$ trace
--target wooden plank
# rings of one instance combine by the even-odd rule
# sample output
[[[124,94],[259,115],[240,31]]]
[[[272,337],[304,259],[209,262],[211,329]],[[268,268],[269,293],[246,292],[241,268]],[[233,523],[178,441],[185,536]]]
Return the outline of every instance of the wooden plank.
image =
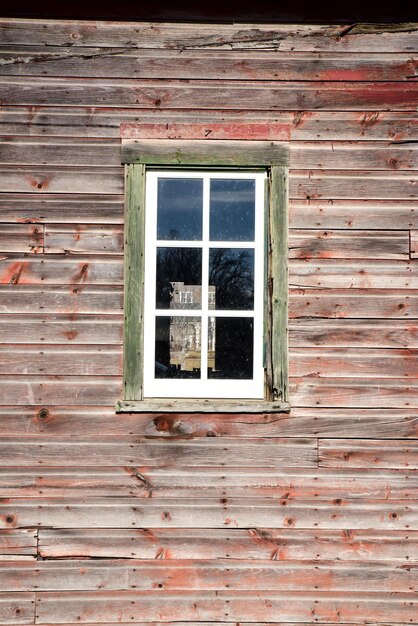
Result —
[[[8,559],[16,559],[25,558],[29,559],[37,557],[37,531],[29,529],[21,529],[19,530],[2,530],[0,533],[0,558],[2,561]]]
[[[418,257],[418,230],[412,230],[410,234],[410,255],[412,259],[417,259]]]
[[[93,30],[89,21],[62,21],[58,24],[53,20],[14,19],[8,18],[2,22],[2,45],[25,45],[37,42],[51,46],[97,46],[141,48],[177,49],[182,51],[186,49],[260,49],[290,51],[296,50],[313,52],[318,51],[367,52],[401,52],[410,53],[416,49],[417,31],[415,24],[377,25],[359,24],[346,33],[347,25],[271,24],[199,24],[199,28],[192,24],[107,22],[98,22]]]
[[[121,286],[99,285],[75,285],[35,286],[18,284],[0,285],[0,312],[8,314],[62,314],[69,315],[72,322],[75,322],[80,314],[103,315],[121,314],[123,295]]]
[[[289,258],[303,259],[338,258],[350,259],[354,258],[377,259],[409,259],[409,231],[396,231],[380,230],[366,231],[352,230],[348,231],[338,230],[291,230],[289,234]]]
[[[17,377],[13,375],[5,375],[0,377],[0,406],[21,405],[47,405],[51,404],[68,406],[69,405],[80,406],[97,405],[98,400],[105,406],[114,405],[115,401],[121,397],[121,390],[122,384],[120,379],[115,377],[83,376],[73,376],[67,377],[59,375],[26,376]]]
[[[274,166],[270,171],[270,198],[268,222],[269,228],[269,247],[268,284],[271,329],[269,338],[272,363],[272,400],[277,401],[287,402],[289,398],[288,394],[289,376],[288,351],[288,285],[289,279],[288,260],[288,199],[289,193],[288,172],[286,168]]]
[[[303,140],[307,141],[332,140],[359,140],[390,139],[391,142],[416,138],[416,120],[411,118],[412,113],[388,112],[378,112],[370,113],[305,111],[268,113],[260,111],[256,113],[252,111],[230,113],[226,111],[222,112],[222,121],[216,117],[216,112],[206,113],[205,121],[199,119],[197,111],[185,114],[180,112],[166,112],[165,123],[154,113],[152,120],[148,121],[149,112],[145,111],[141,122],[122,122],[120,130],[122,138],[151,139],[203,139],[208,136],[208,131],[212,139],[235,139],[242,136],[244,129],[249,139]],[[186,114],[190,122],[185,123]],[[53,117],[50,124],[54,125]],[[98,111],[97,115],[104,115]]]
[[[0,342],[12,344],[34,344],[38,343],[51,344],[91,344],[122,345],[122,315],[88,315],[70,314],[66,315],[30,314],[17,315],[0,314]]]
[[[125,165],[125,185],[126,189],[125,210],[124,284],[124,341],[123,364],[123,400],[142,400],[143,394],[143,362],[144,326],[143,319],[144,315],[143,294],[144,289],[145,237],[145,165]]]
[[[162,398],[146,398],[143,400],[135,400],[129,401],[121,400],[117,402],[115,408],[117,413],[126,413],[139,412],[176,414],[181,413],[215,413],[219,412],[227,414],[234,413],[266,413],[289,412],[290,408],[290,404],[286,401],[276,400],[236,399],[208,399],[204,398],[192,399],[176,398],[172,399]]]
[[[79,224],[49,225],[45,225],[45,253],[96,254],[123,254],[123,227],[118,225],[85,225],[78,223]]]
[[[356,592],[352,594],[341,592],[250,592],[245,591],[188,593],[148,591],[144,592],[98,592],[45,592],[37,594],[37,624],[72,622],[77,623],[118,621],[143,622],[157,619],[162,622],[173,620],[180,615],[187,620],[208,620],[217,622],[226,618],[234,622],[257,621],[271,622],[279,616],[284,621],[307,621],[313,618],[323,622],[373,620],[407,622],[416,616],[417,603],[412,593],[395,593],[390,595],[370,592]]]
[[[4,374],[22,376],[41,375],[45,376],[58,374],[65,376],[116,376],[121,375],[122,367],[122,350],[119,346],[97,345],[83,345],[21,344],[0,344],[0,375]]]
[[[342,229],[348,231],[355,229],[371,230],[377,227],[381,230],[407,230],[413,228],[418,228],[418,213],[415,200],[369,200],[362,198],[355,201],[351,200],[340,200],[336,201],[315,199],[311,200],[292,200],[290,207],[290,227],[301,229],[309,228],[322,229]]]
[[[348,347],[316,348],[293,348],[289,353],[290,367],[290,375],[295,377],[346,378],[371,378],[376,377],[380,379],[418,379],[418,351],[411,348],[403,349],[369,348],[354,348],[349,341]]]
[[[129,79],[73,78],[31,77],[8,77],[0,78],[0,91],[5,105],[46,105],[58,106],[67,105],[120,107],[149,108],[156,110],[178,109],[275,110],[285,111],[306,110],[324,110],[383,111],[388,109],[394,111],[413,111],[418,103],[418,94],[415,82],[350,82],[260,81],[255,82],[219,80],[215,81],[192,81],[186,85],[181,80],[167,80],[162,84],[154,79],[142,79],[139,87],[137,80]]]
[[[407,408],[418,407],[418,386],[415,379],[380,379],[376,378],[368,379],[350,379],[332,378],[322,379],[313,377],[305,378],[291,378],[290,383],[292,403],[294,407],[310,407],[314,406],[364,408],[370,407],[379,408]]]
[[[184,79],[217,79],[221,76],[226,79],[279,80],[338,80],[393,81],[406,80],[415,74],[418,67],[417,62],[408,54],[360,53],[354,56],[343,52],[311,52],[307,54],[303,52],[242,50],[182,50],[181,54],[172,50],[123,47],[119,48],[60,46],[31,45],[19,46],[1,46],[0,57],[3,75],[50,76],[72,76],[117,78],[121,76],[133,76],[137,78]]]
[[[405,442],[395,440],[391,441],[369,440],[365,441],[359,440],[333,440],[321,439],[319,442],[319,462],[322,467],[350,467],[367,468],[371,467],[380,468],[403,468],[418,469],[418,441]]]
[[[4,497],[49,498],[60,497],[81,498],[92,497],[133,496],[137,498],[152,497],[154,501],[162,501],[173,496],[192,499],[197,497],[251,498],[256,503],[258,497],[270,497],[287,500],[340,498],[345,494],[349,494],[351,498],[397,500],[416,500],[418,495],[418,472],[397,469],[323,469],[257,469],[245,467],[231,468],[214,467],[198,466],[190,468],[182,464],[175,468],[146,467],[139,478],[135,468],[129,467],[34,467],[0,468],[0,485]]]
[[[266,129],[263,134],[258,130],[262,140],[268,141],[268,146],[254,140],[248,145],[249,137],[258,132],[251,130],[251,123],[235,125],[235,134],[231,124],[227,125],[233,141],[213,138],[210,125],[204,124],[206,139],[180,139],[173,156],[172,151],[174,138],[165,139],[135,138],[122,139],[122,162],[136,162],[137,152],[144,150],[147,156],[145,160],[151,163],[163,162],[177,164],[182,162],[218,165],[225,158],[224,164],[229,165],[239,158],[240,140],[245,139],[245,165],[268,165],[275,163],[286,165],[288,160],[275,136],[271,137],[273,128]],[[418,153],[413,144],[381,141],[293,141],[290,146],[290,164],[293,169],[334,169],[337,162],[340,169],[401,171],[418,169]],[[53,137],[11,137],[5,136],[0,138],[0,164],[5,165],[52,165],[118,167],[121,161],[120,142],[113,139]],[[284,140],[290,140],[291,125],[289,123],[285,134],[280,127],[278,132],[285,135]],[[213,149],[217,154],[210,154]]]
[[[43,252],[44,238],[43,226],[20,224],[11,225],[2,223],[0,226],[0,252],[16,252],[31,253],[35,254]],[[2,214],[2,219],[5,219]]]
[[[189,111],[164,111],[164,114],[145,109],[140,111],[130,108],[103,108],[36,106],[3,106],[0,122],[0,130],[3,135],[70,137],[98,137],[119,139],[120,135],[133,138],[164,139],[204,139],[209,135],[214,139],[232,139],[242,135],[244,128],[248,140],[290,140],[290,134],[293,140],[377,140],[404,141],[417,139],[417,120],[414,112],[378,111],[361,113],[349,111],[299,111],[294,112],[244,111],[207,111],[196,109]]]
[[[75,194],[100,194],[119,195],[123,193],[123,177],[121,168],[108,168],[82,167],[78,168],[30,166],[0,166],[0,191],[16,193],[21,192],[25,193],[54,194],[66,193]],[[74,222],[74,215],[71,215],[71,221]]]
[[[94,255],[90,257],[86,256],[53,255],[41,256],[33,255],[29,257],[10,254],[0,255],[0,284],[17,285],[15,284],[34,285],[39,284],[46,285],[51,284],[55,285],[66,284],[83,286],[87,284],[115,285],[122,284],[123,278],[122,258],[108,255],[101,257]]]
[[[102,437],[84,438],[80,436],[59,438],[48,436],[42,438],[29,436],[24,439],[4,438],[0,439],[0,449],[9,467],[19,467],[30,458],[33,465],[61,466],[65,457],[65,466],[98,465],[102,467],[118,465],[141,466],[175,466],[180,458],[191,467],[202,466],[212,467],[222,465],[235,467],[244,463],[244,467],[317,467],[316,441],[311,439],[247,439],[221,438],[201,438],[193,440],[173,440],[168,444],[168,440],[140,439],[134,435],[123,437]]]
[[[366,287],[362,289],[327,289],[303,288],[290,290],[290,319],[301,318],[325,318],[329,319],[336,318],[376,318],[392,320],[397,319],[418,318],[418,290],[388,289],[374,289]]]
[[[316,201],[320,199],[396,199],[407,200],[416,198],[417,177],[413,173],[395,172],[388,173],[367,171],[358,172],[357,171],[335,171],[315,172],[309,171],[292,171],[290,178],[290,198]]]
[[[351,259],[349,263],[342,259],[308,259],[304,260],[291,260],[289,268],[290,274],[289,280],[292,287],[351,289],[418,289],[418,268],[413,262],[393,260],[363,260]]]
[[[87,435],[128,435],[132,434],[163,437],[222,437],[247,438],[250,431],[253,438],[266,437],[366,437],[373,433],[375,437],[386,438],[400,437],[407,438],[418,438],[418,417],[414,408],[380,409],[371,408],[355,409],[311,407],[303,408],[292,407],[291,414],[161,414],[116,414],[113,406],[50,406],[0,406],[0,431],[2,435],[17,437],[30,435],[72,435],[80,431]]]
[[[388,561],[393,564],[413,562],[418,548],[418,531],[336,530],[311,530],[262,528],[244,529],[129,529],[93,529],[57,530],[40,528],[39,533],[39,550],[43,558],[66,558],[83,557],[153,559],[162,559],[164,563],[171,559],[223,559],[244,560],[255,564],[260,559],[272,559],[282,562],[294,559],[356,561]]]
[[[418,169],[418,152],[413,144],[404,143],[364,141],[359,142],[309,141],[292,141],[290,145],[290,168],[295,169],[307,169],[334,170],[337,163],[340,170],[385,170],[389,171],[414,170]]]
[[[198,592],[210,590],[251,591],[328,591],[331,587],[333,592],[375,591],[396,593],[416,590],[416,578],[414,568],[394,566],[390,563],[380,562],[358,563],[331,561],[290,561],[258,560],[257,564],[240,561],[221,560],[217,561],[198,561],[194,560],[178,561],[154,559],[150,560],[94,561],[75,560],[60,563],[44,561],[38,563],[24,562],[10,562],[0,563],[0,585],[10,591],[68,591],[121,590],[134,589],[139,592],[164,588],[165,592],[194,590]]]
[[[273,498],[259,498],[255,500],[248,498],[184,498],[174,497],[155,502],[153,498],[114,497],[78,499],[64,498],[8,499],[0,505],[1,518],[0,522],[1,528],[40,527],[77,528],[109,528],[251,528],[258,527],[328,529],[342,530],[349,529],[418,530],[418,511],[407,500],[370,500],[344,498],[339,502],[322,500],[280,500]]]
[[[338,320],[326,319],[307,319],[301,318],[292,320],[289,325],[289,331],[290,347],[307,348],[316,346],[320,348],[349,346],[350,349],[371,347],[390,348],[405,348],[418,349],[418,328],[415,320],[362,320],[342,319]]]
[[[35,600],[35,593],[18,593],[0,592],[0,624],[34,624]]]
[[[120,142],[113,139],[84,138],[20,137],[10,137],[6,136],[0,138],[0,164],[5,165],[15,164],[20,165],[30,165],[89,166],[120,167]]]
[[[112,195],[54,194],[10,193],[0,194],[0,208],[2,219],[6,222],[15,222],[24,224],[35,223],[89,224],[123,224],[123,201],[122,196]]]
[[[213,140],[209,139],[188,141],[183,140],[175,143],[171,140],[152,140],[122,139],[122,146],[121,159],[123,163],[142,163],[148,165],[175,165],[229,166],[264,167],[280,165],[288,166],[288,146],[279,142],[267,141],[233,141]]]

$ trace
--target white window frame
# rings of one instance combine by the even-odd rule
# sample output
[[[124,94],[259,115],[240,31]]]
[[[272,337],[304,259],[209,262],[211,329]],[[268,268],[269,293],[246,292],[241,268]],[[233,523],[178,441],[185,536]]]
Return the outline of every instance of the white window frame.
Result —
[[[186,170],[163,170],[150,170],[146,175],[145,257],[144,306],[146,313],[144,321],[144,398],[195,398],[264,399],[265,381],[263,354],[264,308],[264,221],[266,172],[203,171],[193,172]],[[157,247],[173,247],[202,248],[202,301],[200,309],[157,309],[155,304],[156,284],[156,255]],[[200,378],[174,379],[155,377],[155,320],[157,316],[182,317],[201,317],[201,367]],[[159,178],[194,178],[203,180],[203,225],[202,240],[157,240],[157,190]],[[254,321],[253,352],[253,379],[209,379],[207,373],[208,351],[208,317],[252,317]],[[255,180],[255,237],[253,242],[229,241],[211,241],[209,237],[210,181],[215,179],[242,180]],[[209,307],[209,252],[211,248],[230,248],[254,250],[254,310],[217,310]]]

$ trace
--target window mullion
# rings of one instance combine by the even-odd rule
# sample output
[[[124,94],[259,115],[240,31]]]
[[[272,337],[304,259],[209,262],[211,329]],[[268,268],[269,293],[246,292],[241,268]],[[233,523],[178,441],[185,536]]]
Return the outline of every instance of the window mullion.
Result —
[[[201,309],[202,313],[201,324],[201,380],[207,380],[208,362],[208,298],[209,276],[209,226],[210,204],[210,177],[205,175],[203,185],[203,219],[202,242],[202,274]]]

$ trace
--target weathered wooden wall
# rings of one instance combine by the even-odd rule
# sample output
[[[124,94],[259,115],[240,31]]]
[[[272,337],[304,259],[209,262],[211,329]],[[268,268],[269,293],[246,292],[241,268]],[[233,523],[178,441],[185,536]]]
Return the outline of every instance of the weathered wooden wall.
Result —
[[[392,30],[384,27],[195,25],[39,22],[6,20],[0,24],[0,222],[0,495],[0,624],[142,623],[149,624],[310,624],[417,623],[418,508],[418,345],[417,66],[418,30],[410,25]],[[206,136],[285,140],[291,147],[290,212],[290,355],[292,412],[288,415],[116,415],[113,407],[121,388],[123,176],[120,164],[120,123],[148,123],[148,137],[196,137],[204,122]]]

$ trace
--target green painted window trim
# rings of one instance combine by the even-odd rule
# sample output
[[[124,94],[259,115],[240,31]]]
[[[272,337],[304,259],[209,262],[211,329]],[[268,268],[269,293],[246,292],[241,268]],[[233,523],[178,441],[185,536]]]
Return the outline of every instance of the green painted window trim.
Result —
[[[122,160],[125,164],[125,252],[123,399],[116,403],[116,412],[243,412],[266,413],[290,410],[288,391],[288,147],[276,142],[230,141],[199,141],[145,140],[133,142],[128,139],[129,150],[122,144]],[[265,303],[265,343],[266,389],[265,400],[231,400],[143,399],[143,306],[145,219],[145,180],[147,168],[174,167],[188,168],[217,169],[248,169],[261,168],[268,171],[268,182],[266,186],[266,275],[267,283]]]

